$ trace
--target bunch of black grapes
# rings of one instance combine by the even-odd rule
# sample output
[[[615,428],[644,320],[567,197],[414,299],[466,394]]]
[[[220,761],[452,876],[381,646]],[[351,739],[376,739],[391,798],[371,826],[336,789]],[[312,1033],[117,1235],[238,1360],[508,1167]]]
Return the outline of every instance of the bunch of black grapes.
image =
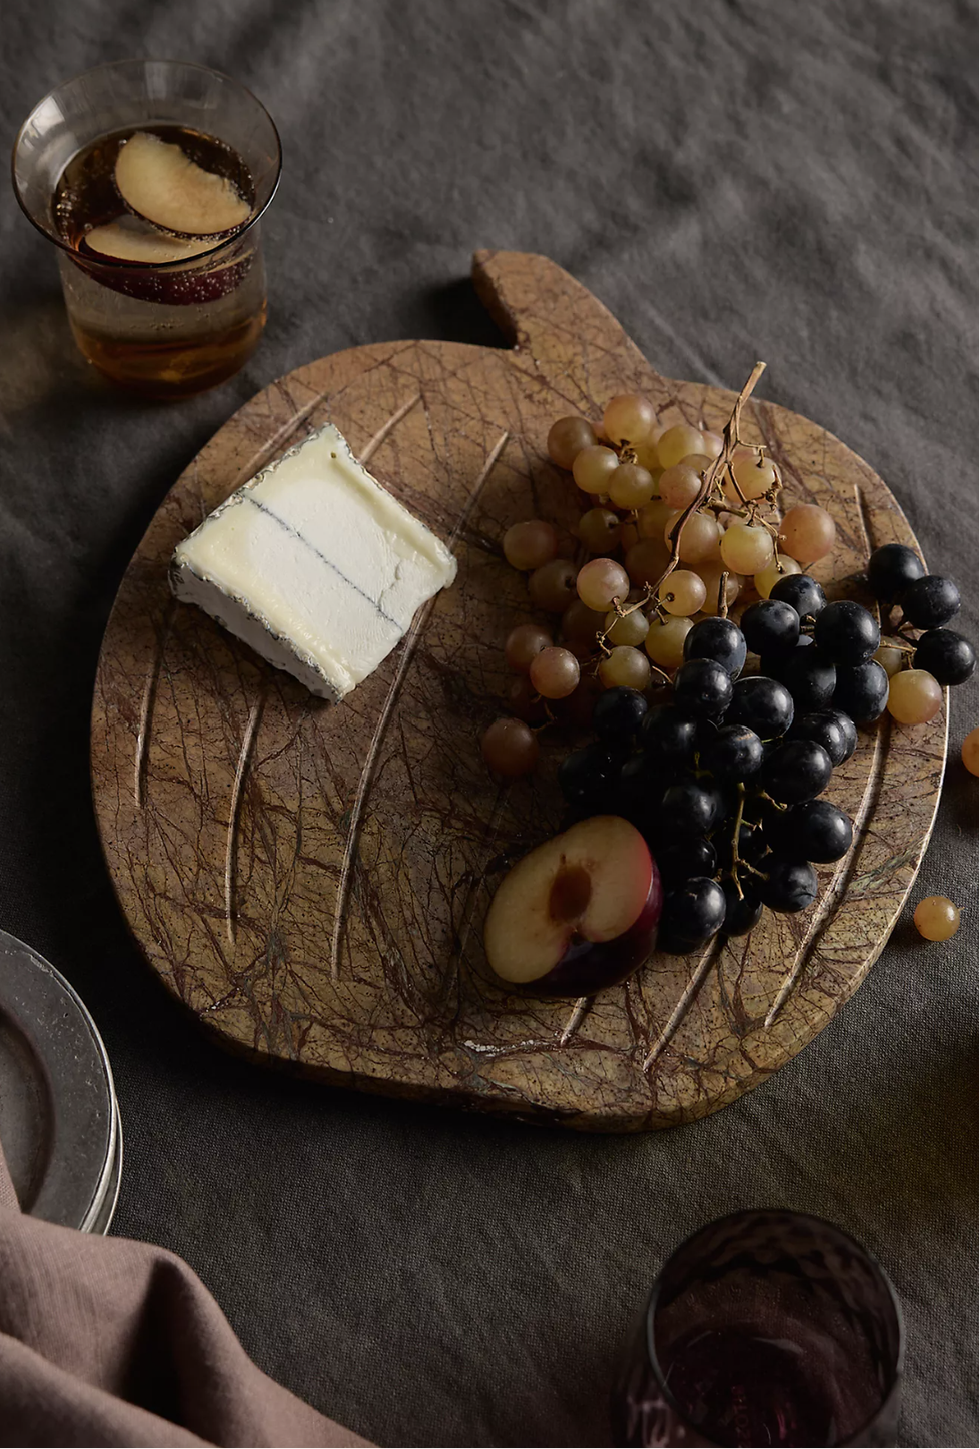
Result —
[[[879,624],[868,610],[851,600],[827,604],[821,585],[805,574],[781,578],[769,598],[748,606],[739,625],[725,618],[706,617],[692,627],[667,700],[651,705],[643,694],[623,686],[606,690],[596,702],[594,717],[597,742],[568,756],[559,769],[559,782],[574,817],[607,812],[626,816],[642,831],[657,862],[667,892],[657,948],[676,955],[698,951],[719,931],[738,936],[753,930],[766,906],[774,912],[798,912],[811,905],[819,889],[814,864],[832,863],[848,853],[853,826],[845,813],[821,797],[835,769],[852,755],[857,745],[857,725],[877,720],[887,702],[890,679],[873,657],[880,644]],[[760,656],[761,674],[740,677],[749,649]],[[879,549],[869,571],[873,592],[877,590]]]

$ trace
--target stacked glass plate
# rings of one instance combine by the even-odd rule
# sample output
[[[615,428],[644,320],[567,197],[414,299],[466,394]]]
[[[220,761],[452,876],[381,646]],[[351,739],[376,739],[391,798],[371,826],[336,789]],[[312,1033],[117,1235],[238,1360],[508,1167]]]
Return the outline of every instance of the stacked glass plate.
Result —
[[[121,1129],[111,1070],[102,1039],[86,1007],[62,975],[23,943],[0,931],[0,1141],[22,1210],[45,1220],[90,1232],[107,1233],[118,1197],[122,1160]]]

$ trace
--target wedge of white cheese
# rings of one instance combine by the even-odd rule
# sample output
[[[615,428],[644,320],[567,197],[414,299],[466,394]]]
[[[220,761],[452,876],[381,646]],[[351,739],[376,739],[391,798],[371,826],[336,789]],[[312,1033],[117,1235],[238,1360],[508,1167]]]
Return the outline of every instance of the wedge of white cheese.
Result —
[[[373,671],[405,634],[417,609],[456,577],[456,562],[444,544],[373,479],[355,459],[338,428],[328,424],[234,492],[174,552],[170,579],[175,597],[196,604],[273,665],[287,670],[316,694],[337,702]]]

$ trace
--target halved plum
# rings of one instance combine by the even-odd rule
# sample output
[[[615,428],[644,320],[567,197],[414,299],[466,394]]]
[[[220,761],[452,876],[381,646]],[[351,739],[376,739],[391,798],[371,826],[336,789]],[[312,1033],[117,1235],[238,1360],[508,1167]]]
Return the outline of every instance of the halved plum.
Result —
[[[664,898],[660,876],[643,836],[627,821],[617,816],[595,816],[583,821],[529,853],[505,877],[490,906],[483,929],[488,963],[501,979],[546,995],[587,995],[623,981],[645,961],[652,951]]]
[[[149,132],[135,132],[120,148],[115,165],[115,184],[126,206],[138,216],[178,236],[217,237],[233,231],[247,221],[251,211],[250,205],[227,178],[199,167],[179,146],[162,140]]]

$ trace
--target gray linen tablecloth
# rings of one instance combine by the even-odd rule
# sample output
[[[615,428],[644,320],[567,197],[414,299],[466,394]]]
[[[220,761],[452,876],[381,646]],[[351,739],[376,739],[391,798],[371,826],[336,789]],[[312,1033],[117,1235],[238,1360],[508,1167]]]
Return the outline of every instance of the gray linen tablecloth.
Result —
[[[110,0],[7,0],[0,60],[0,109],[7,138],[46,89],[94,63],[133,55],[174,56],[218,66],[254,88],[280,124],[286,174],[266,230],[271,282],[270,326],[257,356],[235,381],[194,401],[163,408],[120,399],[82,364],[71,346],[51,253],[6,195],[0,198],[0,739],[0,921],[64,970],[95,1013],[115,1067],[126,1137],[124,1184],[114,1231],[173,1248],[201,1274],[259,1366],[323,1411],[383,1445],[588,1445],[606,1442],[605,1391],[625,1334],[663,1255],[696,1225],[739,1206],[786,1204],[833,1218],[875,1251],[893,1277],[907,1312],[909,1341],[903,1444],[975,1445],[975,917],[977,784],[956,762],[960,740],[977,719],[973,686],[954,695],[951,763],[935,838],[914,894],[947,893],[966,907],[961,933],[946,947],[920,943],[906,919],[860,992],[820,1038],[766,1086],[702,1124],[636,1139],[589,1139],[291,1083],[233,1061],[203,1041],[152,979],[127,935],[102,864],[88,797],[87,720],[98,647],[119,576],[162,494],[211,433],[254,391],[296,365],[351,344],[420,336],[494,340],[464,280],[474,246],[533,250],[551,255],[597,292],[665,373],[739,386],[756,356],[771,364],[759,392],[823,423],[873,464],[904,504],[931,564],[964,585],[964,627],[975,634],[974,7],[965,0],[647,0],[475,0],[114,3]]]

